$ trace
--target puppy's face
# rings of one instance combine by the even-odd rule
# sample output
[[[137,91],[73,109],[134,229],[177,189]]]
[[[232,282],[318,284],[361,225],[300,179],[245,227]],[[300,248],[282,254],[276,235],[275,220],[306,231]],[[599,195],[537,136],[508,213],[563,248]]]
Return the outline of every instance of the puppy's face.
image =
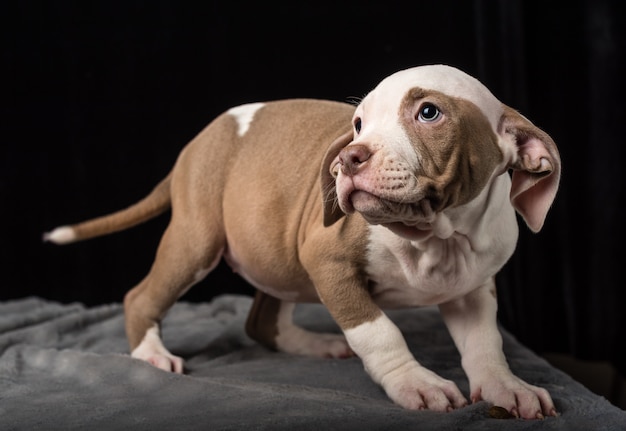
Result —
[[[438,212],[470,202],[480,193],[495,172],[503,170],[504,155],[496,131],[498,121],[503,111],[502,105],[482,84],[460,71],[443,66],[432,66],[424,68],[410,69],[393,75],[386,79],[368,95],[356,109],[353,119],[353,139],[337,153],[327,168],[334,178],[338,206],[345,213],[360,212],[369,223],[385,225],[395,231],[407,234],[410,229],[427,230]]]

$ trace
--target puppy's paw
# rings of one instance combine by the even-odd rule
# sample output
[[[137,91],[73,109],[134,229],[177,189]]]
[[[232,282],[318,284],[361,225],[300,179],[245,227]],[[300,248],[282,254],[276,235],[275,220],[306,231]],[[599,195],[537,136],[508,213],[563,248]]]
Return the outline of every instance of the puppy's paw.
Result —
[[[545,389],[534,386],[527,383],[510,373],[508,376],[498,378],[494,376],[486,380],[481,384],[472,389],[471,398],[473,402],[484,400],[504,408],[516,417],[520,417],[526,419],[542,419],[547,416],[557,416],[556,408],[549,394]]]
[[[387,394],[395,403],[407,409],[416,410],[426,409],[443,412],[447,412],[467,405],[467,401],[454,382],[443,378],[416,363],[413,363],[387,374],[382,378],[381,383]]]
[[[353,352],[350,348],[344,336],[339,334],[321,333],[317,333],[308,331],[296,326],[291,326],[287,330],[280,333],[276,340],[277,349],[284,352],[294,354],[317,357],[330,358],[348,358],[354,356]]]
[[[321,337],[317,340],[318,346],[316,347],[317,355],[328,358],[346,359],[355,356],[354,352],[352,351],[343,335],[333,334],[319,334]]]
[[[170,372],[174,372],[179,374],[183,374],[184,363],[183,359],[179,357],[169,354],[159,354],[155,353],[147,357],[143,358],[136,357],[145,361],[162,370]]]
[[[141,343],[131,352],[131,357],[145,361],[162,370],[182,374],[183,372],[183,359],[172,354],[164,347],[156,330],[151,329],[147,333]]]

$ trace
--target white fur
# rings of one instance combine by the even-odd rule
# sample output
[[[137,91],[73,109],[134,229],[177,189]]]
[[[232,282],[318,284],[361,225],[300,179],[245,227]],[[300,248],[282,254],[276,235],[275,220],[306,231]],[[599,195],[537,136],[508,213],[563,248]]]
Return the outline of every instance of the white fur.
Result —
[[[257,111],[262,108],[266,104],[262,103],[251,103],[232,108],[226,112],[237,120],[238,126],[238,136],[244,136],[248,130]]]
[[[438,376],[418,363],[409,350],[400,331],[386,315],[382,314],[373,321],[364,323],[345,331],[346,337],[352,349],[362,360],[366,369],[373,380],[380,384],[392,400],[403,407],[410,409],[421,409],[427,407],[435,410],[444,411],[465,405],[465,399],[454,383]]]
[[[363,323],[344,332],[350,346],[357,355],[362,358],[366,369],[375,382],[380,383],[385,375],[402,367],[407,363],[415,362],[400,331],[384,313],[373,321]]]
[[[158,325],[155,325],[149,329],[148,329],[141,343],[132,351],[131,356],[148,362],[161,369],[182,373],[183,369],[183,361],[180,357],[175,356],[168,351],[163,344],[160,337]]]
[[[436,91],[466,99],[475,104],[486,116],[495,131],[503,110],[502,103],[479,81],[455,68],[444,65],[433,65],[426,67],[419,67],[403,70],[395,73],[386,78],[378,85],[374,91],[384,96],[386,104],[392,104],[397,107],[409,88],[418,87]]]
[[[68,226],[64,226],[53,229],[55,230],[44,234],[43,240],[52,242],[56,244],[65,244],[73,242],[76,238],[76,234],[72,228]]]
[[[368,249],[368,273],[374,282],[372,296],[382,307],[435,305],[456,298],[475,289],[495,274],[513,253],[518,233],[514,210],[508,200],[507,192],[510,182],[508,175],[502,175],[493,181],[470,203],[438,214],[432,224],[432,233],[421,240],[413,242],[399,237],[386,228],[378,225],[370,226],[370,241]]]

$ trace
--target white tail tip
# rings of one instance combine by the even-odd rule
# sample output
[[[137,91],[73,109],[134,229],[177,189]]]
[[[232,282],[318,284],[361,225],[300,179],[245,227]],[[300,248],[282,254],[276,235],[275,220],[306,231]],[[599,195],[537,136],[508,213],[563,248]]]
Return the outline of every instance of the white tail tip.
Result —
[[[52,242],[60,245],[70,243],[76,240],[76,234],[72,228],[68,226],[63,226],[55,229],[43,235],[43,240],[47,242]]]

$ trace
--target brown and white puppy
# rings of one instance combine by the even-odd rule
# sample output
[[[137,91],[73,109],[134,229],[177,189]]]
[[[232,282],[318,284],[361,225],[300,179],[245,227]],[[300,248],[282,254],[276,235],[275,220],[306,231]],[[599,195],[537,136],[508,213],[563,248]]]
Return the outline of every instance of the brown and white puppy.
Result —
[[[556,192],[560,175],[560,157],[552,139],[515,111],[499,102],[480,82],[453,67],[434,65],[403,70],[383,80],[358,106],[318,100],[291,100],[240,106],[221,115],[183,149],[173,170],[146,198],[123,211],[76,225],[60,227],[45,236],[55,243],[66,243],[125,229],[172,208],[171,221],[163,236],[151,272],[125,297],[126,327],[132,355],[165,370],[183,372],[182,359],[171,354],[160,341],[159,322],[177,299],[215,267],[222,257],[258,290],[246,327],[250,336],[269,347],[292,353],[328,357],[359,356],[372,379],[381,385],[392,400],[405,408],[447,411],[468,403],[455,384],[422,367],[409,351],[399,330],[381,309],[388,307],[411,307],[437,304],[462,356],[462,364],[471,385],[471,401],[487,400],[527,419],[557,414],[548,392],[524,382],[512,374],[505,359],[496,320],[497,307],[494,276],[513,253],[518,235],[515,210],[519,212],[533,232],[540,230]],[[296,302],[322,301],[346,335],[315,334],[294,325],[290,319]]]

